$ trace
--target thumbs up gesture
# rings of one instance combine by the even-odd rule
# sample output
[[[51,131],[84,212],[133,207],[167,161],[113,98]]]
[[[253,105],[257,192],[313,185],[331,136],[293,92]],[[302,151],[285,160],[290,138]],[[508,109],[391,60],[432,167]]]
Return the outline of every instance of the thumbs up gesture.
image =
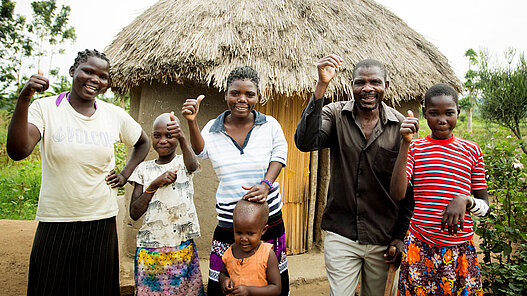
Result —
[[[406,117],[401,125],[400,132],[404,142],[410,143],[415,133],[417,133],[419,128],[419,123],[418,118],[415,118],[413,112],[410,110],[408,110],[408,117]]]
[[[179,140],[182,137],[184,137],[184,135],[181,129],[179,122],[179,120],[175,117],[174,112],[170,112],[170,120],[167,124],[167,129],[171,136]]]
[[[195,99],[187,99],[183,105],[181,114],[189,121],[194,121],[199,111],[199,107],[201,103],[201,102],[205,97],[204,95],[200,95]]]

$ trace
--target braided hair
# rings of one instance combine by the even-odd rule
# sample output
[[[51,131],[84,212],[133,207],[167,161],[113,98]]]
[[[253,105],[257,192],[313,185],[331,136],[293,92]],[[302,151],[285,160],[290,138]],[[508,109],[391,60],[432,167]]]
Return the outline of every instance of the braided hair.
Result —
[[[258,91],[259,89],[259,77],[257,71],[252,68],[253,67],[247,66],[240,66],[231,71],[227,79],[227,90],[231,86],[234,81],[239,80],[247,80],[252,81]]]
[[[103,52],[100,52],[95,49],[92,50],[86,49],[83,51],[78,52],[77,56],[72,67],[74,69],[76,69],[80,63],[88,62],[87,61],[88,57],[96,57],[104,60],[108,63],[108,67],[110,67],[110,62],[109,60]]]

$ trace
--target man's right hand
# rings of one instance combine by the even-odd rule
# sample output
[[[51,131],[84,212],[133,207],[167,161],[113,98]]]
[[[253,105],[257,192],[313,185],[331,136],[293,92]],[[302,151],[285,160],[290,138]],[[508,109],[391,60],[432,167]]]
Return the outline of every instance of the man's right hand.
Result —
[[[418,118],[415,118],[413,112],[409,110],[408,111],[408,117],[406,117],[401,125],[400,132],[401,135],[403,139],[406,143],[410,143],[415,133],[417,133],[419,128],[419,122]]]
[[[25,85],[20,93],[19,98],[24,99],[29,99],[33,96],[35,92],[42,92],[48,89],[49,87],[49,80],[45,77],[39,74],[33,74]]]
[[[319,82],[327,84],[334,78],[336,71],[341,65],[343,61],[341,57],[337,55],[332,54],[323,58],[319,61],[317,65]]]
[[[318,81],[315,90],[314,95],[315,99],[321,99],[324,95],[327,87],[330,81],[334,78],[336,71],[342,64],[343,60],[339,55],[332,54],[323,58],[319,61],[317,65],[318,73]]]

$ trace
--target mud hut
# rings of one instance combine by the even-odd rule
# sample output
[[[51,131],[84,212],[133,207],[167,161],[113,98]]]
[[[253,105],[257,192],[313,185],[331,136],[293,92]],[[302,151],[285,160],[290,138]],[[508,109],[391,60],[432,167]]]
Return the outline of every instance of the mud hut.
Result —
[[[365,58],[378,59],[386,65],[392,83],[386,95],[388,104],[416,111],[426,89],[436,82],[448,83],[460,90],[460,83],[445,58],[436,47],[381,5],[371,0],[259,0],[202,0],[198,1],[178,0],[162,0],[148,9],[120,32],[106,50],[112,62],[112,89],[120,93],[130,93],[130,113],[141,123],[146,132],[150,132],[153,119],[162,112],[174,110],[177,114],[186,98],[205,94],[199,117],[200,127],[226,109],[224,93],[228,73],[236,66],[249,65],[259,71],[262,96],[257,109],[274,117],[281,123],[289,145],[288,163],[279,178],[284,202],[283,210],[288,240],[287,244],[291,254],[304,252],[320,241],[319,220],[324,206],[329,175],[327,152],[302,153],[294,146],[293,135],[302,111],[310,97],[317,79],[316,61],[331,52],[343,57],[345,62],[328,90],[331,100],[346,100],[352,96],[351,85],[353,64]],[[201,163],[201,173],[194,179],[196,203],[203,236],[197,243],[201,255],[206,258],[215,224],[215,193],[217,181],[209,161]],[[136,234],[130,227],[127,242],[121,252],[133,252]],[[127,219],[125,225],[134,225]]]

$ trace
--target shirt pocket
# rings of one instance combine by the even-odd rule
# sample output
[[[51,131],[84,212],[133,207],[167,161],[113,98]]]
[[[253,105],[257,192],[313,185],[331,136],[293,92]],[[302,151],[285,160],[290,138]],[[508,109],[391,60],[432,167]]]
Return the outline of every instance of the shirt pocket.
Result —
[[[375,156],[373,167],[373,169],[377,177],[385,189],[388,191],[390,184],[392,174],[397,156],[398,156],[398,151],[394,150],[390,150],[379,146],[378,150]]]

